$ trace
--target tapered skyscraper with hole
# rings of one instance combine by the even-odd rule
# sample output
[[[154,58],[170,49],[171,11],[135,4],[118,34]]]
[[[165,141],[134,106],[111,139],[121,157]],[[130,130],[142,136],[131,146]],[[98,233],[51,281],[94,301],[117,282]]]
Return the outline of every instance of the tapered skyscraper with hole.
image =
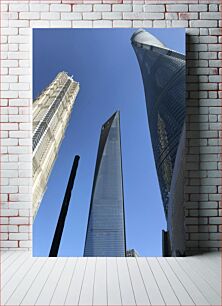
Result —
[[[79,83],[75,81],[65,72],[60,72],[53,81],[33,102],[33,217],[35,217],[47,186],[48,179],[58,154],[59,148],[65,133],[72,109],[74,103],[79,90]]]
[[[125,221],[124,208],[123,183],[121,150],[120,127],[120,116],[119,112],[115,112],[102,127],[101,132],[95,170],[88,221],[87,229],[84,252],[84,256],[109,257],[126,257]]]

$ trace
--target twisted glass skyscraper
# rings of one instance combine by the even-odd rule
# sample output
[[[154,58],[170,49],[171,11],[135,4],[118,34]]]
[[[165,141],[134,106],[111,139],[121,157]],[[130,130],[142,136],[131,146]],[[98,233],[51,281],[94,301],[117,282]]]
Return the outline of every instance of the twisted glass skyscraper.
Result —
[[[131,39],[132,45],[135,51],[140,67],[143,79],[149,125],[155,161],[164,208],[165,214],[167,217],[169,195],[173,172],[178,147],[182,130],[184,125],[185,117],[185,55],[167,49],[156,37],[141,29],[135,32]]]
[[[123,186],[121,153],[120,132],[120,116],[119,112],[115,112],[102,127],[101,132],[94,177],[91,199],[86,236],[84,252],[84,256],[115,257],[126,256],[125,224],[124,213]]]

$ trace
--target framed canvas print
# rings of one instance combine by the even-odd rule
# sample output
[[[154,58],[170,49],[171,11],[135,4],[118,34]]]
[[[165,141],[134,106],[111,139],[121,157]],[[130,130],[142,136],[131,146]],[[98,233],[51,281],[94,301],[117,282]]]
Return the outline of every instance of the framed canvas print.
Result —
[[[221,53],[221,6],[218,0],[167,1],[87,0],[14,1],[6,0],[0,2],[1,22],[1,98],[0,147],[1,151],[0,260],[0,305],[108,305],[221,305],[221,299]]]
[[[33,88],[34,92],[33,113],[33,251],[34,256],[69,256],[106,257],[183,255],[185,251],[185,238],[183,196],[183,182],[185,135],[185,29],[34,29],[33,34]]]

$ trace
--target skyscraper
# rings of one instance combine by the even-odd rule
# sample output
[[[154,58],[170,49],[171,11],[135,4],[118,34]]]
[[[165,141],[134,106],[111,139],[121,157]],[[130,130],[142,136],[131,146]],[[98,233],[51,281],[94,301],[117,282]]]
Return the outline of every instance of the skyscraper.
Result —
[[[185,119],[185,56],[167,48],[155,37],[149,33],[140,29],[135,32],[131,39],[132,45],[135,51],[140,67],[143,79],[149,125],[156,166],[162,196],[165,213],[167,216],[167,206],[174,165],[180,138]]]
[[[149,126],[155,161],[157,172],[167,224],[168,231],[163,236],[164,241],[163,245],[168,246],[168,239],[170,240],[171,252],[177,254],[184,253],[184,225],[183,190],[183,161],[185,130],[185,55],[166,48],[156,37],[141,29],[135,32],[132,36],[131,41],[139,63],[142,75],[145,93]]]
[[[98,151],[93,183],[90,207],[88,221],[84,252],[84,256],[105,256],[110,257],[115,256],[119,257],[127,255],[126,254],[125,223],[123,189],[122,167],[121,152],[120,127],[120,116],[119,112],[115,112],[102,127],[101,132]]]
[[[79,90],[79,83],[76,82],[64,72],[60,72],[52,82],[33,102],[33,218],[35,217],[46,188],[48,179],[55,161],[67,126],[74,102]]]

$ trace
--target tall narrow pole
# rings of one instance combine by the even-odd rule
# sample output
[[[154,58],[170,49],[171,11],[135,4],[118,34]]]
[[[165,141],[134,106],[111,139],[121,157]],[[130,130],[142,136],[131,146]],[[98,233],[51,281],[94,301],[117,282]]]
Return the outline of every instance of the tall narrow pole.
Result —
[[[76,155],[73,162],[72,168],[69,179],[65,194],[62,205],[58,221],[55,232],[49,255],[49,257],[57,257],[58,252],[62,235],[66,217],[68,211],[71,195],[77,170],[78,165],[80,157]]]

